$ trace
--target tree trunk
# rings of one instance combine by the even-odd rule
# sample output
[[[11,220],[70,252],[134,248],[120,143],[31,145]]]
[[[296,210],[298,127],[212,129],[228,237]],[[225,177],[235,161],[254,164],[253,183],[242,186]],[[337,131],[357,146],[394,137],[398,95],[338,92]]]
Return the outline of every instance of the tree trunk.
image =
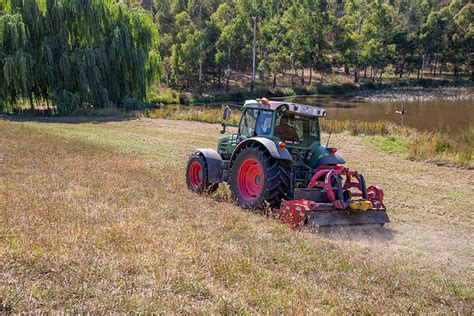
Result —
[[[295,71],[294,58],[292,54],[291,59],[291,86],[294,87],[294,75]]]
[[[305,83],[304,76],[304,65],[302,62],[301,75],[301,83],[303,87]]]
[[[373,69],[372,78],[372,82],[375,82],[376,77],[377,73],[376,69]]]
[[[405,59],[403,59],[400,70],[399,78],[402,78],[404,70],[405,63]]]
[[[359,66],[356,65],[354,68],[354,82],[357,83],[359,82],[360,78],[359,70]]]
[[[348,75],[350,74],[349,69],[350,68],[346,65],[344,65],[344,72],[347,76]]]
[[[310,72],[308,85],[311,85],[312,79],[312,65],[310,68]]]
[[[230,91],[229,90],[230,71],[231,53],[231,48],[229,45],[228,50],[228,61],[226,73],[226,92]]]
[[[256,23],[256,18],[254,15],[253,20],[253,36],[252,55],[252,75],[250,89],[252,92],[254,89],[256,78]]]
[[[30,94],[29,99],[30,108],[33,112],[34,108],[34,105],[32,96]]]
[[[296,67],[295,69],[294,64],[293,66],[291,80],[291,86],[294,87],[295,85],[294,78],[296,74]]]
[[[425,60],[425,56],[423,54],[422,59],[421,67],[420,74],[419,78],[420,77],[422,80],[424,76],[424,74]]]
[[[457,80],[458,78],[458,67],[457,62],[454,66],[454,75]]]
[[[273,75],[273,80],[272,87],[275,88],[276,88],[277,75],[275,71]]]
[[[437,61],[436,59],[434,63],[434,68],[433,75],[435,78],[436,74],[437,65]]]
[[[364,78],[368,77],[367,76],[367,66],[365,66],[364,69]]]
[[[200,40],[199,45],[199,57],[198,64],[199,62],[198,76],[199,86],[198,91],[199,89],[199,95],[202,95],[202,70],[202,43]],[[199,7],[199,27],[202,31],[202,14],[203,0],[200,0]]]
[[[199,58],[199,66],[198,83],[198,89],[199,95],[202,95],[202,60],[203,59]]]

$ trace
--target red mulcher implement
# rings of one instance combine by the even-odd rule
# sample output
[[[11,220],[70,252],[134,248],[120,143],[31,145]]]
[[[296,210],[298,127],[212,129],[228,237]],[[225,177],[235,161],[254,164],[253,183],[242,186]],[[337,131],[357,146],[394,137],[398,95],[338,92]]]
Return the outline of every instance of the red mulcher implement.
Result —
[[[207,148],[198,150],[189,158],[186,173],[187,186],[193,191],[200,193],[215,191],[221,182],[229,184],[232,194],[240,205],[245,208],[255,209],[270,206],[280,220],[294,228],[305,224],[320,226],[347,225],[383,225],[389,221],[383,201],[383,190],[375,186],[366,187],[364,177],[359,173],[342,166],[345,162],[335,149],[321,145],[319,119],[328,113],[322,108],[288,102],[275,102],[264,99],[248,100],[243,106],[231,105],[242,112],[240,123],[236,125],[226,123],[231,113],[230,105],[225,108],[221,132],[223,134],[229,126],[238,128],[238,133],[220,138],[216,150]]]

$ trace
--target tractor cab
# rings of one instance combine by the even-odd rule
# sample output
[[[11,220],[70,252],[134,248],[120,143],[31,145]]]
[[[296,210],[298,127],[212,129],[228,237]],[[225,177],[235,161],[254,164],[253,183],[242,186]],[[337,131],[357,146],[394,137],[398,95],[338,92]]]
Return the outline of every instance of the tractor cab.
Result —
[[[314,143],[320,141],[318,117],[323,117],[327,115],[324,109],[293,103],[270,101],[264,98],[256,100],[248,100],[241,109],[242,115],[239,126],[238,134],[242,137],[251,137],[260,136],[278,140],[287,144],[302,147],[308,147]]]
[[[224,122],[229,118],[231,110],[229,106],[224,109],[224,121],[221,133],[225,133],[227,126],[237,127],[237,133],[230,136],[223,137],[218,143],[218,151],[224,159],[228,159],[238,144],[246,139],[254,137],[261,137],[266,138],[277,144],[280,148],[284,148],[293,156],[294,160],[303,160],[305,165],[315,168],[322,157],[327,156],[326,160],[330,160],[329,164],[340,164],[345,162],[341,157],[335,154],[335,149],[321,146],[321,141],[319,119],[324,117],[328,114],[324,109],[307,105],[288,102],[272,101],[264,98],[255,100],[247,100],[243,106],[236,106],[242,113],[240,121],[238,125],[228,124]]]
[[[249,107],[244,107],[242,117],[239,126],[238,132],[241,137],[245,138],[258,136],[265,137],[279,141],[291,146],[304,147],[308,147],[316,142],[320,142],[319,126],[318,117],[313,117],[300,115],[292,112],[284,111],[277,111],[269,109],[265,109]]]

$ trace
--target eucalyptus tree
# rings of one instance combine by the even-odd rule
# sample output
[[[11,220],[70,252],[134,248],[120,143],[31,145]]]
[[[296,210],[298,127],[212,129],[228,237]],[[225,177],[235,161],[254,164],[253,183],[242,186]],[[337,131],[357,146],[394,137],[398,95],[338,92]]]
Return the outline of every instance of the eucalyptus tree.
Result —
[[[371,66],[372,74],[372,80],[374,81],[378,71],[381,77],[383,73],[386,65],[391,62],[396,50],[396,46],[393,44],[394,30],[393,26],[394,22],[394,17],[393,8],[386,3],[372,2],[367,7],[366,15],[362,23],[360,35],[360,39],[363,43],[360,55],[362,60],[367,64]]]
[[[192,83],[196,81],[196,74],[198,69],[200,52],[199,49],[199,44],[203,35],[203,32],[199,30],[186,11],[183,11],[176,16],[176,27],[179,31],[176,35],[175,43],[171,47],[170,67],[172,81],[177,87],[185,89],[191,86]]]
[[[466,3],[454,17],[454,32],[451,37],[454,53],[452,57],[452,61],[454,65],[454,73],[457,78],[460,65],[467,64],[470,69],[471,75],[471,80],[474,80],[474,4],[470,3]]]
[[[273,77],[272,82],[273,89],[277,84],[277,74],[284,73],[286,66],[290,63],[290,59],[286,49],[288,37],[286,35],[286,30],[281,22],[281,17],[279,14],[275,14],[275,16],[267,18],[264,23],[260,23],[260,36],[261,42],[259,46],[261,53],[261,60],[259,64],[259,68],[263,68],[271,72]]]
[[[337,57],[340,63],[344,66],[346,74],[349,74],[349,67],[354,65],[354,81],[359,82],[359,69],[363,61],[360,58],[361,51],[365,43],[364,42],[361,36],[362,27],[368,13],[367,5],[364,0],[349,0],[344,4],[343,15],[338,20],[336,24],[337,34],[335,46],[337,50]]]
[[[245,4],[241,1],[222,3],[211,17],[211,22],[216,26],[220,33],[216,45],[217,51],[215,55],[215,60],[218,66],[225,68],[224,72],[226,80],[226,90],[229,90],[229,82],[233,65],[237,68],[239,63],[244,59],[249,57],[251,38],[251,20],[245,9]]]
[[[326,36],[328,32],[328,23],[329,19],[327,13],[327,4],[326,0],[308,0],[304,1],[291,3],[288,8],[284,11],[282,18],[282,24],[286,31],[287,42],[286,51],[290,55],[292,68],[295,74],[297,66],[301,68],[301,85],[305,84],[304,79],[304,69],[309,66],[311,70],[317,61],[321,59],[325,49],[329,46],[327,42]]]

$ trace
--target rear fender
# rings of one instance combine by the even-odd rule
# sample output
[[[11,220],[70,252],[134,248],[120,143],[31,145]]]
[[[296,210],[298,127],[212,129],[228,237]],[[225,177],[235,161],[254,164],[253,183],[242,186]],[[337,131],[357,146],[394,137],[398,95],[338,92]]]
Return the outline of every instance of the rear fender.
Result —
[[[239,143],[233,152],[230,161],[234,160],[238,151],[242,148],[253,143],[257,143],[262,145],[267,149],[271,156],[277,159],[284,160],[292,162],[293,160],[290,153],[284,148],[281,148],[275,144],[275,142],[269,139],[262,137],[254,137],[245,140]]]
[[[316,168],[322,165],[335,165],[339,164],[340,165],[345,164],[345,160],[338,154],[336,153],[334,154],[330,154],[326,155],[319,159],[316,165]]]
[[[208,173],[208,181],[211,183],[218,183],[222,181],[223,165],[223,161],[221,157],[217,151],[213,149],[207,148],[197,149],[197,152],[201,153],[204,157],[206,161],[207,165]]]

